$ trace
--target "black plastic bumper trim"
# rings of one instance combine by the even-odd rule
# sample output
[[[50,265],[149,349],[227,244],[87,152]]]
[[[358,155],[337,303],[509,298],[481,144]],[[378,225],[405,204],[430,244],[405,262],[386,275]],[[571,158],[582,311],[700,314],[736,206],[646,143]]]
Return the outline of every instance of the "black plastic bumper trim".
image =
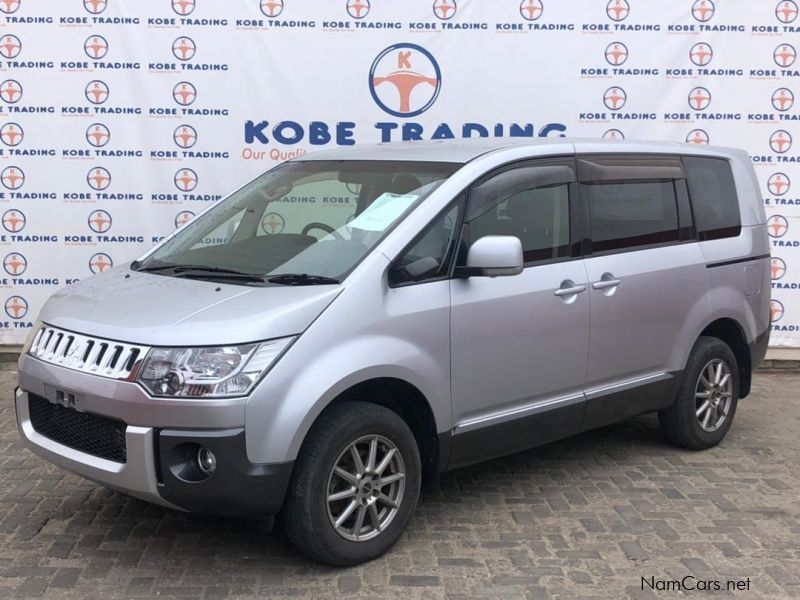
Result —
[[[171,503],[191,512],[244,517],[258,517],[276,515],[281,510],[291,476],[294,462],[267,464],[251,463],[247,457],[244,429],[208,431],[193,431],[165,429],[158,432],[157,453],[162,481],[158,487],[161,497]],[[182,453],[180,449],[189,445],[198,445],[209,449],[216,455],[216,468],[213,473],[198,481],[189,481],[178,476],[175,462]]]
[[[767,329],[756,337],[756,338],[749,346],[751,361],[751,369],[754,370],[763,360],[767,353],[769,342],[771,329],[768,326]]]

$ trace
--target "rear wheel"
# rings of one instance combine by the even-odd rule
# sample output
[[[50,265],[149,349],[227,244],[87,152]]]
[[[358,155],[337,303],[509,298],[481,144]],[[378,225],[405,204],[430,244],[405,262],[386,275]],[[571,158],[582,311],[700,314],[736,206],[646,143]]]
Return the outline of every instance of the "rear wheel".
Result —
[[[400,537],[412,515],[419,495],[421,476],[420,457],[415,438],[408,426],[397,414],[381,406],[360,402],[344,402],[328,407],[310,432],[296,463],[284,513],[287,533],[299,550],[312,559],[338,566],[348,566],[374,559],[386,552]]]
[[[711,447],[719,443],[725,436],[732,423],[738,403],[739,385],[738,367],[735,356],[729,346],[717,338],[701,337],[692,349],[675,402],[669,407],[659,412],[659,419],[666,438],[673,443],[686,448],[699,450]]]

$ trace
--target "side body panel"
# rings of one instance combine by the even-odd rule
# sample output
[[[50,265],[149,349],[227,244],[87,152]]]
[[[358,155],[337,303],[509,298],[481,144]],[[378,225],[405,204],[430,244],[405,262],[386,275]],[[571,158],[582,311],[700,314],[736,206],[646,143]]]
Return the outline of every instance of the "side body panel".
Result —
[[[518,276],[499,278],[472,278],[452,281],[452,384],[454,423],[451,466],[469,463],[529,447],[571,435],[579,430],[584,410],[583,390],[589,335],[589,300],[586,291],[587,279],[583,259],[529,267]],[[559,297],[553,294],[559,287],[583,286],[584,291],[571,296]]]
[[[770,244],[767,230],[765,210],[756,175],[748,156],[745,152],[732,150],[730,158],[742,219],[742,232],[739,237],[701,242],[700,246],[709,266],[708,272],[710,295],[711,319],[728,318],[736,320],[742,328],[748,344],[752,344],[758,337],[769,331],[770,321],[771,278],[770,273]]]
[[[373,253],[365,262],[357,285],[351,285],[299,339],[256,389],[247,402],[245,413],[248,458],[253,462],[265,463],[284,462],[295,458],[309,429],[322,410],[340,394],[356,384],[375,378],[396,378],[413,385],[425,396],[432,410],[438,431],[447,431],[451,420],[450,389],[450,308],[449,281],[444,281],[391,289],[386,280],[386,270],[390,262],[381,253]]]

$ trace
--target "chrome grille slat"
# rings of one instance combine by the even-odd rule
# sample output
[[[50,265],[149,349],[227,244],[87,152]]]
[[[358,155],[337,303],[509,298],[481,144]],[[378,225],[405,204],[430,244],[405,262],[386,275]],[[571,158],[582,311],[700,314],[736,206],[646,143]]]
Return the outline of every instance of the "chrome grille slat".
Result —
[[[128,378],[136,366],[147,354],[149,347],[140,345],[108,340],[67,331],[44,324],[36,334],[28,352],[32,356],[42,361],[78,371],[108,378],[124,380]],[[130,360],[135,355],[135,361]]]

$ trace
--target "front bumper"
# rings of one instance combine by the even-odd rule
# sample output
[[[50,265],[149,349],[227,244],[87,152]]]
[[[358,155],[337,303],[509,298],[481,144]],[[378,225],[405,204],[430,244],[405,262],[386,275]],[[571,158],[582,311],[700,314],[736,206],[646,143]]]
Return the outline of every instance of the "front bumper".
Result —
[[[18,387],[15,393],[16,414],[21,437],[28,448],[53,464],[110,488],[132,495],[141,499],[175,509],[180,508],[165,500],[159,495],[154,453],[153,428],[127,425],[125,436],[128,460],[125,464],[97,457],[74,449],[41,435],[35,430],[31,421],[29,409],[29,394]]]
[[[17,420],[22,439],[29,449],[53,464],[110,488],[172,509],[225,515],[248,516],[270,516],[280,511],[290,479],[293,463],[269,464],[253,464],[247,458],[244,424],[244,399],[213,401],[162,400],[149,398],[138,385],[71,371],[25,356],[20,361],[19,386],[15,393]],[[94,455],[70,445],[71,433],[61,438],[37,429],[31,416],[31,398],[47,406],[68,395],[81,414],[115,419],[124,423],[125,463]],[[201,474],[189,463],[196,461],[197,447],[209,448],[217,458],[216,470],[209,475]]]

